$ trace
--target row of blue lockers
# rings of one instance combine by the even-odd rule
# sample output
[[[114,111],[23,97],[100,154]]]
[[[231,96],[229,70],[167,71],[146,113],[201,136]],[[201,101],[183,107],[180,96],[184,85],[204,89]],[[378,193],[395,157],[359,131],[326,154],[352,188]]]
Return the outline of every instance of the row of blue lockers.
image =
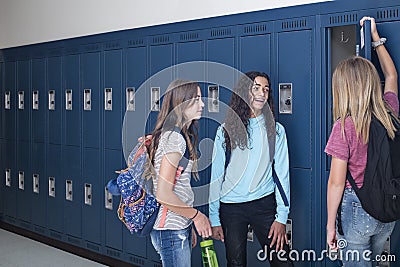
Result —
[[[104,187],[105,183],[116,175],[113,171],[126,167],[124,158],[140,135],[150,131],[157,117],[157,105],[169,82],[177,77],[184,78],[186,62],[200,61],[208,62],[198,72],[203,97],[208,97],[203,118],[199,121],[202,159],[205,167],[200,173],[200,181],[193,181],[194,188],[209,183],[211,155],[210,139],[214,138],[216,128],[223,119],[223,104],[229,101],[229,90],[220,80],[225,78],[234,84],[235,71],[259,70],[270,74],[277,120],[285,126],[289,145],[291,184],[291,245],[298,251],[312,248],[319,252],[325,249],[326,187],[329,162],[322,151],[331,127],[330,108],[330,73],[342,47],[341,40],[335,41],[335,33],[346,35],[349,26],[352,34],[360,29],[356,26],[362,15],[376,16],[381,35],[389,38],[387,44],[397,65],[400,61],[400,51],[395,47],[400,41],[396,34],[400,19],[395,1],[368,6],[362,1],[354,1],[347,9],[339,2],[288,8],[118,32],[4,50],[0,51],[0,150],[0,166],[4,179],[0,186],[0,217],[2,221],[61,241],[140,266],[155,266],[160,263],[149,239],[131,236],[117,218],[116,211],[119,200],[108,195]],[[249,241],[249,266],[266,265],[255,256],[260,249],[256,241]],[[280,108],[283,92],[289,88],[291,95],[290,111]],[[297,266],[335,266],[330,260],[321,262],[299,262]],[[227,74],[214,73],[211,62],[222,63]],[[201,266],[200,253],[197,248],[193,254],[193,266]],[[218,257],[223,266],[223,244],[216,242]],[[399,232],[397,228],[392,239],[392,248],[398,247]],[[212,104],[215,99],[222,101],[218,109]],[[199,208],[206,213],[207,204]],[[166,79],[157,79],[163,72]]]

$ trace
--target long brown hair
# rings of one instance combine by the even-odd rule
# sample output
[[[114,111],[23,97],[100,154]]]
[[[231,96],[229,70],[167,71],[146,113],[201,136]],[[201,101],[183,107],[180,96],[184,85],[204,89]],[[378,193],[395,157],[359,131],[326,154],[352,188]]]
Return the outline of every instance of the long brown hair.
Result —
[[[250,118],[252,114],[250,99],[250,94],[256,77],[263,77],[267,79],[270,89],[268,96],[267,104],[263,106],[262,113],[264,116],[265,123],[269,140],[274,140],[276,131],[275,128],[275,123],[273,113],[273,102],[271,84],[269,76],[265,73],[254,71],[250,71],[241,77],[233,90],[226,117],[224,127],[224,131],[225,145],[227,150],[232,150],[238,147],[242,149],[248,148],[248,139],[250,135],[249,128]]]
[[[158,115],[156,124],[152,134],[152,142],[150,148],[150,159],[153,164],[155,155],[155,154],[159,144],[161,134],[164,132],[173,130],[177,125],[181,130],[181,132],[185,138],[189,153],[190,159],[194,161],[193,169],[196,177],[197,177],[196,162],[198,157],[196,148],[198,143],[198,125],[197,121],[192,121],[189,126],[186,123],[186,119],[184,116],[184,110],[194,103],[194,99],[198,93],[198,83],[193,81],[180,80],[178,79],[170,83],[163,97],[162,105]]]
[[[332,80],[333,104],[333,116],[335,120],[341,118],[342,134],[344,137],[344,123],[347,116],[351,117],[355,127],[357,138],[361,138],[364,144],[368,143],[371,118],[372,114],[380,121],[385,128],[390,138],[394,138],[396,130],[394,126],[388,111],[393,111],[383,100],[381,84],[378,72],[372,63],[367,59],[360,57],[351,57],[339,63],[334,72]]]

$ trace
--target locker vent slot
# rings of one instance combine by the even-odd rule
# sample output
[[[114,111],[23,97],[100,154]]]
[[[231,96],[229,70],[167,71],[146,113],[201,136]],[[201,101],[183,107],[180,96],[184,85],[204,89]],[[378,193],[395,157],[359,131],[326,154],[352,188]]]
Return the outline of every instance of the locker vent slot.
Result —
[[[109,249],[107,249],[107,255],[114,257],[116,257],[120,258],[121,257],[121,253],[120,252]]]
[[[133,256],[130,256],[129,258],[130,262],[131,262],[138,265],[143,266],[144,266],[145,262],[144,260]]]
[[[54,232],[50,232],[50,236],[60,240],[62,240],[62,236],[59,234]]]
[[[104,47],[106,50],[117,49],[121,47],[120,41],[116,41],[112,42],[106,43],[105,42]]]
[[[381,10],[377,11],[377,19],[383,19],[394,18],[398,18],[399,16],[399,9],[384,9],[386,10]]]
[[[80,245],[80,240],[75,238],[69,237],[67,239],[68,242],[78,245]]]
[[[84,50],[85,52],[96,51],[100,50],[100,45],[98,44],[89,44],[84,46]]]
[[[184,33],[180,34],[180,39],[181,41],[185,41],[194,40],[199,38],[199,34],[195,32],[191,33]]]
[[[93,244],[87,243],[86,246],[89,250],[90,249],[94,251],[98,251],[99,253],[100,249],[99,246]]]
[[[135,40],[129,40],[128,42],[128,46],[139,46],[144,45],[144,40],[142,39],[139,39]]]
[[[51,56],[58,56],[62,54],[62,52],[61,54],[62,48],[55,48],[47,50],[50,51],[47,53]]]
[[[330,24],[347,23],[353,22],[357,22],[359,21],[358,16],[357,14],[344,14],[346,15],[342,15],[332,16],[330,18]]]
[[[69,47],[71,48],[67,48],[66,51],[67,54],[78,54],[80,52],[79,47]]]
[[[152,40],[152,44],[158,44],[165,43],[169,42],[169,36],[155,36],[157,37],[153,37]]]
[[[153,267],[162,267],[162,265],[160,264],[154,263]]]
[[[20,222],[20,226],[24,228],[29,229],[31,228],[31,225],[27,223],[23,222]]]
[[[259,33],[267,31],[267,25],[265,24],[256,24],[258,25],[245,26],[244,29],[244,33],[248,34],[249,33]]]
[[[39,227],[35,227],[34,229],[36,233],[37,232],[43,234],[45,234],[45,230],[44,229]]]
[[[211,36],[214,37],[221,37],[228,36],[232,35],[232,32],[230,28],[225,28],[221,29],[215,29],[211,30]]]
[[[282,25],[282,29],[291,29],[302,28],[307,26],[307,22],[306,19],[301,19],[297,20],[283,21],[281,27]]]

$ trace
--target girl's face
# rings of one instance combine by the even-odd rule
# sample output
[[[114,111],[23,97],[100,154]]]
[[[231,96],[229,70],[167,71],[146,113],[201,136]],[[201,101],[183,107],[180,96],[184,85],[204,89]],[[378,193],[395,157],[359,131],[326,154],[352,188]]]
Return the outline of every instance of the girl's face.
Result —
[[[188,106],[185,110],[184,113],[186,120],[191,122],[191,121],[200,119],[202,111],[203,111],[204,103],[201,98],[202,97],[200,87],[198,87],[197,91],[197,95],[191,100]]]
[[[249,94],[250,94],[250,105],[255,116],[259,116],[261,113],[264,106],[268,99],[269,94],[270,86],[267,79],[265,77],[257,76],[254,80],[253,85]]]

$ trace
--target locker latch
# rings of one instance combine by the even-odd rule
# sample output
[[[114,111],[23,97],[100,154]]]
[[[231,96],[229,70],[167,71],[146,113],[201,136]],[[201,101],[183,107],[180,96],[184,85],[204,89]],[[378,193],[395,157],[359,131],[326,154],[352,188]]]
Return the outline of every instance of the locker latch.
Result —
[[[211,112],[219,112],[219,86],[217,85],[209,85],[208,88],[208,111]]]
[[[84,110],[91,110],[91,89],[84,89]]]
[[[11,187],[11,169],[6,169],[5,172],[5,178],[6,186]]]
[[[6,91],[5,94],[5,101],[4,105],[6,110],[10,110],[11,108],[11,95],[10,91]]]
[[[110,194],[106,186],[105,189],[105,208],[111,210],[113,209],[113,198],[112,194]]]
[[[38,194],[39,192],[39,174],[33,174],[33,192]]]
[[[24,190],[24,171],[19,171],[18,174],[19,188],[20,190]]]
[[[23,110],[24,108],[24,91],[19,91],[18,94],[18,108],[19,110]]]
[[[292,223],[292,219],[288,219],[286,225],[286,233],[288,241],[288,245],[291,251],[293,244],[293,232]]]
[[[279,83],[279,113],[284,114],[292,114],[292,83]]]
[[[104,101],[105,99],[104,105],[105,103],[105,110],[112,110],[112,88],[105,88],[104,92],[105,96]]]
[[[32,106],[33,110],[38,110],[39,108],[39,92],[38,90],[34,90],[33,92],[32,99]]]
[[[49,110],[55,110],[55,90],[49,90],[48,95],[48,106]]]
[[[159,111],[160,109],[160,87],[151,87],[151,111]]]
[[[126,103],[127,111],[135,111],[135,88],[133,87],[129,87],[127,88],[126,89]]]
[[[67,89],[65,92],[65,104],[66,110],[72,110],[72,91],[71,89]]]
[[[87,183],[86,182],[84,186],[85,198],[85,204],[88,205],[92,205],[92,185]]]
[[[72,188],[73,190],[72,184],[72,180],[66,180],[66,200],[71,201],[73,200],[73,193]]]
[[[48,189],[49,191],[49,196],[51,197],[55,197],[55,177],[49,177],[49,185],[48,183],[49,187]]]

